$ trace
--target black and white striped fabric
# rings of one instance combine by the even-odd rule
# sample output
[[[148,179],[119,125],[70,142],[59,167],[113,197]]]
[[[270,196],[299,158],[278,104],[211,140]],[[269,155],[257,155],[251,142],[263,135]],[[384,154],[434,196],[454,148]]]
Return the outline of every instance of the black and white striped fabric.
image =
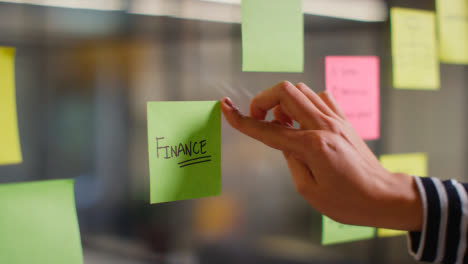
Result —
[[[423,228],[421,232],[409,232],[408,235],[410,253],[416,260],[429,262],[449,264],[454,263],[468,263],[467,247],[468,221],[468,185],[460,183],[454,180],[442,181],[436,178],[425,178],[415,177],[423,203],[424,211],[424,215]]]

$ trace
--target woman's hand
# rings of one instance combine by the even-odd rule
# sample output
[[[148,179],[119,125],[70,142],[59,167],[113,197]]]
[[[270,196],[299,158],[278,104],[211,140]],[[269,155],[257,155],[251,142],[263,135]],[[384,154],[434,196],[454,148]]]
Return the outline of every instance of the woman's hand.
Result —
[[[422,225],[422,203],[414,179],[410,176],[403,174],[393,174],[384,169],[366,144],[357,134],[333,98],[326,92],[316,94],[304,84],[300,83],[296,85],[284,81],[260,93],[250,103],[250,117],[242,115],[228,97],[222,100],[222,110],[229,124],[241,132],[283,152],[298,192],[315,208],[322,213],[339,222],[346,224],[381,227],[405,230],[420,230]],[[273,110],[274,120],[264,121],[268,110]],[[299,129],[293,128],[293,120],[301,124]]]

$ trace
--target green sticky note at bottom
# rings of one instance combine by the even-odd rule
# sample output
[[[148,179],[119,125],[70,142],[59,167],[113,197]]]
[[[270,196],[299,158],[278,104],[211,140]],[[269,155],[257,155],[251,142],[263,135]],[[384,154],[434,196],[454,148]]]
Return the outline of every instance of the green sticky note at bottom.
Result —
[[[0,263],[11,264],[29,264],[33,263],[44,264],[82,264],[83,260],[80,236],[75,206],[73,180],[55,180],[26,183],[0,184]]]
[[[221,150],[220,105],[218,101],[187,101],[183,102],[148,102],[147,106],[150,183],[150,203],[157,203],[205,197],[219,195],[221,191]]]
[[[322,216],[322,245],[329,245],[333,244],[349,242],[361,240],[371,239],[375,237],[375,228],[371,227],[355,226],[351,225],[347,225],[339,223],[325,216]]]

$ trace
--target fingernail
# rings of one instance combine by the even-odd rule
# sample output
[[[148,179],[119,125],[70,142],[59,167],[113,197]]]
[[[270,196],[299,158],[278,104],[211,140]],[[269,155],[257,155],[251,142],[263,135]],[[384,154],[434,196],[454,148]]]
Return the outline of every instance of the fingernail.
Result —
[[[225,103],[232,108],[235,108],[232,101],[229,97],[226,97],[225,99]]]

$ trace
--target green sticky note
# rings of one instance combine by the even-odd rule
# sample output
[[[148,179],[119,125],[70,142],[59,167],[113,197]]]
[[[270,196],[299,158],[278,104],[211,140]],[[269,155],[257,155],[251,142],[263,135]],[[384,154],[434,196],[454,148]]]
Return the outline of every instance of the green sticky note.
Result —
[[[26,183],[0,184],[0,263],[19,264],[28,264],[32,263],[43,264],[82,264],[83,260],[81,244],[74,199],[74,180],[54,180]]]
[[[435,17],[434,12],[403,8],[391,8],[391,35],[393,67],[393,86],[398,89],[438,90],[440,86],[440,78],[439,65],[437,51],[435,25]]]
[[[16,100],[14,78],[14,64],[15,48],[0,47],[0,128],[0,165],[15,164],[22,162],[22,157],[18,130],[17,119]]]
[[[428,169],[427,154],[423,153],[407,153],[405,154],[395,154],[383,155],[380,157],[380,161],[383,167],[389,171],[395,173],[404,173],[409,175],[413,175],[420,176],[424,177],[428,175]],[[403,231],[379,228],[377,233],[379,237],[390,237],[395,236],[404,235],[408,232]]]
[[[375,235],[375,228],[371,227],[356,226],[352,225],[347,225],[339,223],[325,216],[322,216],[322,245],[329,245],[333,244],[349,242],[361,240],[372,239]]]
[[[301,0],[242,0],[242,36],[243,58],[243,71],[256,72],[303,72],[304,58],[304,37],[302,5]]]
[[[468,64],[468,0],[437,0],[436,3],[438,25],[439,41],[439,57],[441,62],[457,64]]]
[[[150,183],[150,203],[157,203],[213,196],[219,195],[221,191],[221,151],[220,104],[216,101],[195,101],[191,102],[148,102],[147,106]]]

